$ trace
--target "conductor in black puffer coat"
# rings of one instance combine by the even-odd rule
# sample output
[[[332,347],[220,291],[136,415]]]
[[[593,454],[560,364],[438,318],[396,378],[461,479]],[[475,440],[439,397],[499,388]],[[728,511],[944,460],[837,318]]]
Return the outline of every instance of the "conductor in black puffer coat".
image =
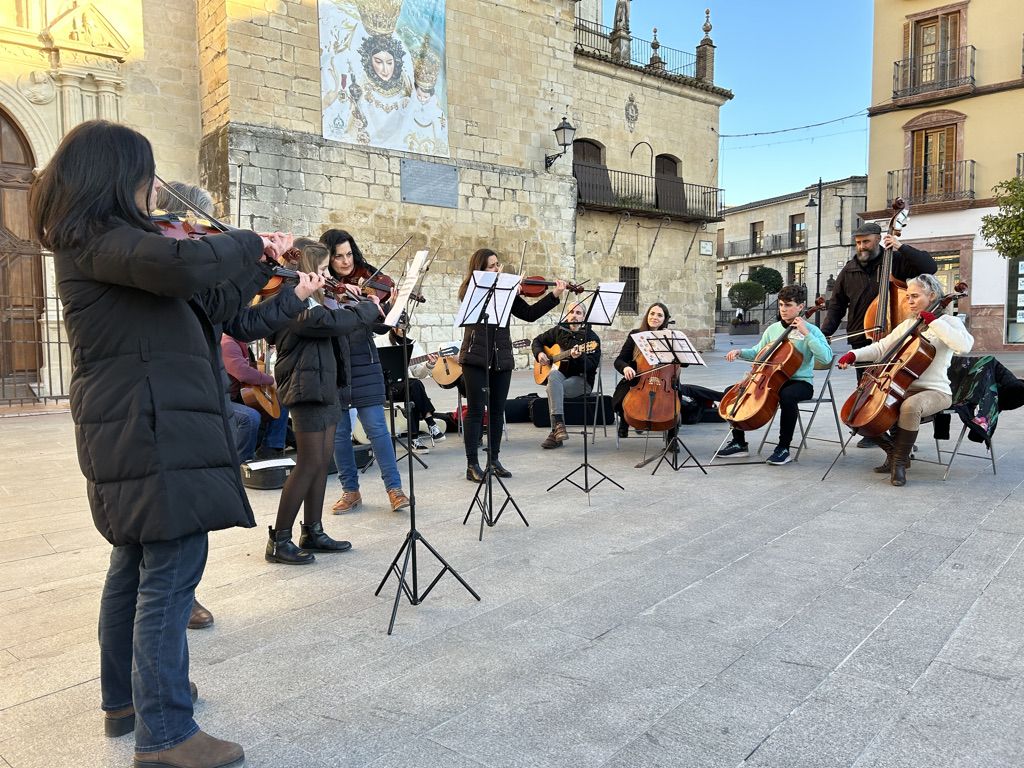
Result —
[[[218,301],[202,301],[200,293],[246,270],[256,270],[266,248],[280,254],[282,243],[243,231],[181,242],[161,235],[148,216],[156,185],[152,148],[145,138],[129,128],[104,121],[90,121],[70,130],[33,186],[29,205],[38,241],[54,251],[57,282],[74,363],[70,394],[79,459],[96,528],[113,546],[101,602],[99,623],[101,696],[107,720],[134,719],[136,765],[237,766],[244,758],[241,746],[205,735],[194,721],[188,670],[186,626],[207,555],[208,531],[256,524],[240,481],[237,457],[225,409],[212,326],[238,313],[239,293],[214,292]]]
[[[492,468],[496,476],[506,478],[512,475],[499,461],[500,446],[504,425],[504,409],[510,385],[514,361],[510,332],[507,327],[486,326],[480,324],[466,327],[459,359],[463,372],[468,410],[463,427],[463,432],[467,463],[466,480],[479,483],[483,480],[483,471],[479,464],[478,451],[481,436],[488,368],[490,368],[490,389],[488,401],[488,431]],[[566,287],[565,281],[557,280],[550,293],[531,305],[516,295],[510,313],[519,319],[535,321],[558,306],[560,298]],[[501,272],[497,254],[492,250],[484,248],[476,251],[470,258],[466,275],[457,295],[461,301],[468,291],[474,271]]]

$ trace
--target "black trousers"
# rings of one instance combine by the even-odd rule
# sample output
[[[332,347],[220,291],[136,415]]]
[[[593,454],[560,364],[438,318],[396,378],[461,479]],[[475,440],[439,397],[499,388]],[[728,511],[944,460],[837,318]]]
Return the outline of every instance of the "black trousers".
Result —
[[[485,368],[469,365],[463,365],[463,375],[467,405],[467,412],[463,426],[464,443],[467,460],[471,462],[478,462],[478,447],[482,431],[483,412],[486,404],[488,411],[488,434],[493,446],[493,459],[498,457],[504,426],[504,410],[511,382],[511,371],[496,371],[492,369],[490,373],[490,396],[485,404],[484,388],[487,384],[487,372]]]
[[[420,379],[409,378],[411,412],[408,416],[411,436],[416,437],[419,433],[419,422],[427,414],[434,414],[435,409],[427,394],[424,384]],[[391,390],[392,402],[399,404],[405,402],[406,392],[405,381],[393,386]]]
[[[779,422],[780,426],[778,448],[790,448],[799,414],[798,403],[811,399],[814,395],[814,389],[811,383],[804,381],[790,379],[779,389]],[[745,435],[743,431],[733,427],[732,434],[736,442],[742,444],[746,443]]]

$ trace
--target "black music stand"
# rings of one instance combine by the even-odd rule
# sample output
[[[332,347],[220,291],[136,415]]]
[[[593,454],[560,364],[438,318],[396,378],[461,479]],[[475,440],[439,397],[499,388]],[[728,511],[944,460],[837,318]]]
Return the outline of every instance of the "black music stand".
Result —
[[[408,351],[405,347],[411,346],[403,340],[403,344],[397,346],[379,347],[378,354],[384,374],[386,391],[388,397],[391,434],[393,446],[400,446],[418,462],[425,469],[429,468],[426,462],[411,450],[412,430],[408,398],[405,405],[405,411],[407,426],[405,440],[398,436],[396,427],[395,404],[392,396],[394,386],[403,385],[408,389]],[[406,458],[405,454],[396,457],[396,462]]]
[[[399,579],[388,629],[388,636],[392,633],[401,597],[404,593],[411,605],[420,605],[446,572],[450,572],[467,591],[479,602],[480,597],[416,528],[416,503],[413,458],[418,458],[409,450],[408,457],[410,527],[402,544],[373,595],[378,596],[392,573]],[[422,544],[443,567],[422,593],[419,588],[417,550],[417,543]],[[409,292],[425,268],[426,250],[416,253],[411,269],[403,280],[403,290],[409,280]],[[407,371],[410,345],[404,344],[393,348],[401,353],[403,369]],[[407,414],[411,403],[409,377],[405,375],[405,392]],[[403,299],[403,293],[400,289],[396,304]],[[384,323],[395,320],[390,312]],[[401,558],[402,564],[399,569],[398,562]],[[404,299],[408,302],[408,291]]]
[[[622,490],[623,486],[589,463],[588,445],[589,439],[588,428],[589,416],[588,405],[590,392],[587,384],[587,355],[584,351],[583,360],[584,393],[583,398],[583,463],[546,489],[549,491],[566,481],[589,495],[602,482],[606,480]],[[593,325],[610,326],[613,322],[626,283],[602,283],[592,292],[591,301],[582,325],[585,344]],[[582,470],[583,474],[583,486],[572,477]],[[590,484],[590,472],[600,476],[595,483]],[[566,307],[583,302],[575,301],[568,301]]]
[[[693,364],[704,365],[704,361],[683,332],[673,329],[653,331],[643,331],[632,334],[638,349],[652,366],[676,365],[685,366]],[[685,468],[698,468],[707,476],[707,471],[679,436],[679,423],[677,422],[675,435],[666,445],[663,451],[636,464],[636,468],[642,468],[657,460],[652,476],[665,462],[674,471]],[[679,458],[681,450],[686,452],[687,458],[680,462]],[[695,466],[686,466],[691,459]],[[678,399],[678,391],[675,395]]]
[[[492,355],[494,355],[492,327],[508,327],[512,305],[518,293],[519,276],[493,272],[475,271],[471,277],[465,297],[456,318],[456,325],[460,327],[474,326],[483,330],[485,337],[486,362],[484,396],[485,403],[489,403]],[[493,469],[493,424],[489,423],[487,433],[487,459],[483,477],[470,504],[463,521],[464,526],[475,508],[481,512],[479,540],[482,540],[484,526],[493,527],[510,504],[528,528],[529,523],[501,478],[495,475]],[[496,480],[506,498],[495,514],[493,485]]]

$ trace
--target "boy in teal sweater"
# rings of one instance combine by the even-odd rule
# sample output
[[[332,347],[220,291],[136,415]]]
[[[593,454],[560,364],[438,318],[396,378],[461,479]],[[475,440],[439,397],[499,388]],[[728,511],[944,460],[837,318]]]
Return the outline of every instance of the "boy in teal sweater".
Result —
[[[832,351],[827,340],[817,326],[807,323],[802,315],[805,305],[805,291],[800,285],[788,285],[778,293],[778,304],[781,321],[773,323],[764,332],[758,344],[751,348],[731,351],[725,356],[728,361],[739,359],[752,362],[761,350],[770,345],[781,336],[788,326],[794,326],[788,340],[802,353],[803,360],[799,369],[779,390],[780,427],[778,445],[766,463],[774,465],[783,465],[791,462],[790,447],[798,417],[798,403],[811,399],[814,395],[813,382],[814,363],[829,364],[832,358]],[[731,441],[717,452],[717,457],[730,458],[748,457],[749,451],[743,430],[733,427]]]

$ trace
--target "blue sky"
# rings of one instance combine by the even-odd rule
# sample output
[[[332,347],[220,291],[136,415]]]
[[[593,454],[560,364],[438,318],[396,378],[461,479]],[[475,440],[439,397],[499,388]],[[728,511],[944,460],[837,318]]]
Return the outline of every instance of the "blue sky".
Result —
[[[872,4],[869,0],[799,3],[788,0],[727,0],[716,2],[685,0],[632,0],[630,26],[633,35],[650,41],[652,27],[657,27],[661,45],[692,52],[703,35],[704,7],[711,8],[712,38],[716,46],[715,83],[733,91],[735,97],[722,108],[720,130],[723,135],[775,131],[822,122],[860,113],[855,117],[813,128],[771,135],[724,138],[720,141],[719,185],[725,189],[724,203],[734,205],[790,192],[817,182],[819,175],[827,180],[867,173],[868,122],[864,110],[869,106],[872,44]],[[611,25],[616,0],[604,0],[605,23]]]

